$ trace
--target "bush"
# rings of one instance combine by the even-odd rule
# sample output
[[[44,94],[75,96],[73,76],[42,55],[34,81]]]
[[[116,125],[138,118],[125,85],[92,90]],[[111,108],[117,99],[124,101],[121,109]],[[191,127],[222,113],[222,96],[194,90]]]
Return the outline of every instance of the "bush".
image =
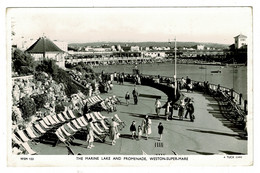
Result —
[[[46,94],[39,94],[41,95],[37,95],[33,97],[34,101],[36,105],[36,108],[37,110],[44,107],[45,103],[46,104],[48,100],[48,98]]]
[[[62,104],[57,104],[55,107],[55,113],[57,114],[62,112],[66,109],[65,108]]]
[[[20,110],[21,108],[22,113],[22,117],[24,120],[28,120],[32,115],[35,115],[36,111],[36,107],[35,103],[32,98],[26,97],[22,97],[24,98],[21,98],[19,105]]]
[[[13,62],[12,67],[14,72],[16,72],[21,75],[25,75],[32,74],[34,70],[35,63],[33,57],[30,55],[18,49],[16,49],[12,55],[12,60]]]

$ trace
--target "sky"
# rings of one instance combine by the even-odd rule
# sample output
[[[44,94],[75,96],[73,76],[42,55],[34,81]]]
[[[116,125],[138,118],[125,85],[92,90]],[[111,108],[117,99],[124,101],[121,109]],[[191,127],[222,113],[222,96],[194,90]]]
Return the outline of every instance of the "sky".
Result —
[[[104,41],[109,42],[115,41],[122,42],[163,41],[173,40],[176,36],[177,41],[203,42],[231,44],[235,41],[233,37],[239,34],[243,34],[249,37],[252,35],[252,23],[251,8],[247,7],[240,7],[184,8],[167,8],[9,8],[7,11],[7,20],[10,24],[6,28],[13,30],[16,34],[13,39],[15,41],[19,40],[23,37],[29,39],[31,38],[36,39],[44,35],[53,40],[58,40],[65,41],[69,43],[78,43]],[[11,27],[10,21],[13,26]]]

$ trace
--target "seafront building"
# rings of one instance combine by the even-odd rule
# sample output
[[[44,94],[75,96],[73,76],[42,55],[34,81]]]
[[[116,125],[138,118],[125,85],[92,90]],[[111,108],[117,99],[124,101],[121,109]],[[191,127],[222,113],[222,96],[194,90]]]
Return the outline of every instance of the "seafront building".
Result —
[[[49,39],[48,38],[44,36],[45,37],[40,37],[36,42],[29,47],[26,51],[27,52],[33,57],[35,61],[41,61],[44,59],[50,59],[54,60],[59,67],[64,68],[65,68],[65,60],[66,52],[61,49]],[[62,46],[64,50],[66,46],[62,45]]]
[[[235,49],[239,49],[244,46],[247,45],[247,37],[244,35],[241,34],[237,35],[235,38],[234,36],[235,44]]]

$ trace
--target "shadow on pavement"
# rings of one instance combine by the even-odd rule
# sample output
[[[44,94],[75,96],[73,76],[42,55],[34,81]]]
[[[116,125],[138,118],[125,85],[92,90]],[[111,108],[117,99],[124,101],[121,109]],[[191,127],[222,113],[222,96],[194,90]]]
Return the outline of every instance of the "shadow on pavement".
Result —
[[[193,150],[191,150],[187,149],[187,151],[193,152],[198,154],[205,155],[214,155],[215,153],[204,152]]]
[[[229,155],[245,155],[245,153],[242,153],[230,151],[225,151],[219,150],[219,151]]]
[[[187,129],[187,130],[196,132],[205,133],[218,135],[222,135],[226,136],[235,137],[240,139],[247,140],[243,138],[245,137],[236,134],[224,133],[225,132],[210,131],[205,130],[193,129]]]

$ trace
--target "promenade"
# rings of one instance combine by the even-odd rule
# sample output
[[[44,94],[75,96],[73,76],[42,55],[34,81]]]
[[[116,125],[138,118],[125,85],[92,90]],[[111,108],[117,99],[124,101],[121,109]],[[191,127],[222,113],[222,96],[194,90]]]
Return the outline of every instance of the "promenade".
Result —
[[[110,117],[116,114],[126,123],[126,127],[120,131],[121,135],[114,146],[111,145],[111,141],[108,136],[105,143],[96,142],[94,143],[95,147],[91,149],[87,149],[87,143],[84,141],[75,139],[71,148],[75,153],[80,153],[83,155],[140,155],[144,154],[153,155],[172,155],[176,154],[181,155],[202,155],[225,154],[247,154],[247,139],[244,138],[241,130],[234,128],[233,125],[223,118],[219,110],[217,102],[211,97],[197,92],[189,93],[183,92],[184,95],[194,98],[195,115],[196,117],[195,122],[190,122],[189,119],[179,120],[178,119],[176,110],[174,110],[174,120],[165,121],[164,113],[164,109],[161,109],[161,114],[160,118],[155,117],[155,110],[154,108],[155,98],[139,96],[138,106],[133,104],[133,97],[131,95],[130,104],[129,106],[125,105],[124,95],[128,90],[131,94],[134,87],[135,86],[129,83],[124,83],[124,85],[119,85],[113,82],[114,86],[112,90],[105,94],[101,94],[102,99],[103,98],[114,95],[118,96],[122,103],[121,105],[117,105],[117,111],[108,114],[107,112],[101,111],[102,115]],[[152,122],[152,133],[147,141],[142,137],[140,141],[131,139],[131,134],[129,129],[132,121],[136,121],[136,127],[141,124],[143,118],[146,114],[150,115]],[[31,144],[32,148],[41,155],[67,155],[68,151],[64,144],[60,143],[55,148],[50,145],[38,143],[37,145]],[[167,97],[163,92],[151,87],[136,85],[139,94],[148,95],[161,96],[162,106],[167,101]],[[164,128],[163,141],[158,141],[159,137],[157,127],[160,121],[163,123]]]

